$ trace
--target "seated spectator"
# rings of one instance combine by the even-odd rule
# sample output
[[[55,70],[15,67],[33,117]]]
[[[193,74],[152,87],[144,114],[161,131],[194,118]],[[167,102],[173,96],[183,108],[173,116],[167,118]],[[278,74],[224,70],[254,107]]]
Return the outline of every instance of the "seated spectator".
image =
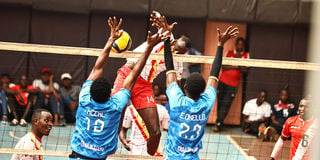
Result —
[[[269,103],[267,101],[266,103],[267,95],[267,91],[263,90],[261,90],[258,95],[257,98],[252,99],[246,102],[246,103],[243,110],[244,121],[244,125],[245,133],[249,133],[257,136],[260,124],[265,123],[267,123],[271,113],[271,107]]]
[[[38,109],[33,112],[32,119],[32,126],[31,131],[29,131],[26,135],[21,138],[17,144],[16,143],[15,149],[36,150],[43,150],[41,140],[43,136],[48,136],[52,128],[52,117],[51,113],[44,109]],[[42,160],[44,156],[40,155],[30,155],[27,153],[23,154],[13,154],[11,160]]]
[[[13,84],[11,83],[11,79],[9,74],[7,73],[2,73],[1,76],[1,84],[0,88],[1,94],[0,92],[1,97],[1,101],[2,117],[2,124],[6,124],[8,121],[8,108],[6,96],[6,92],[5,90],[11,86],[15,84]]]
[[[61,76],[62,86],[60,89],[61,101],[60,101],[62,113],[64,113],[64,110],[67,109],[71,111],[72,113],[73,119],[75,119],[76,112],[78,105],[79,96],[81,88],[79,85],[73,85],[72,78],[72,76],[68,73],[63,73]]]
[[[11,123],[11,125],[16,125],[19,123],[18,119],[19,120],[17,112],[17,106],[22,109],[25,109],[23,115],[20,120],[20,125],[22,126],[26,126],[27,125],[26,118],[27,117],[30,110],[31,106],[35,105],[36,100],[36,96],[39,91],[39,90],[28,83],[27,78],[26,76],[21,76],[19,83],[7,89],[6,90],[8,101],[9,107],[11,111],[13,114],[14,118]]]
[[[271,120],[271,126],[277,130],[278,134],[281,134],[282,128],[286,120],[290,117],[297,115],[297,109],[293,103],[291,102],[289,102],[289,91],[286,89],[282,89],[280,92],[279,100],[278,103],[274,104],[271,109],[272,109]]]
[[[53,81],[54,75],[53,77],[52,71],[48,68],[43,68],[41,71],[41,79],[35,79],[33,82],[33,86],[38,88],[40,91],[38,94],[38,99],[35,107],[36,109],[41,108],[49,107],[50,106],[52,114],[54,115],[54,124],[55,126],[64,125],[65,123],[65,119],[64,121],[63,114],[60,118],[62,123],[60,125],[59,122],[59,115],[61,115],[61,110],[59,106],[60,98],[60,96],[58,92],[59,88],[59,87],[58,83],[54,82]]]

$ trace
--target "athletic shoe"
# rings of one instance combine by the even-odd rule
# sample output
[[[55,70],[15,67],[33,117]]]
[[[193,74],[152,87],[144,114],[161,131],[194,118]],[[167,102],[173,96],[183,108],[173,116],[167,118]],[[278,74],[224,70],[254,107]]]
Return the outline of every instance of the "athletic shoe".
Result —
[[[27,122],[23,119],[21,119],[20,122],[20,126],[24,127],[27,126]]]
[[[8,119],[7,115],[3,115],[2,118],[2,119],[1,123],[4,124],[8,124]]]
[[[15,126],[19,124],[19,121],[16,119],[14,119],[12,120],[10,125]]]

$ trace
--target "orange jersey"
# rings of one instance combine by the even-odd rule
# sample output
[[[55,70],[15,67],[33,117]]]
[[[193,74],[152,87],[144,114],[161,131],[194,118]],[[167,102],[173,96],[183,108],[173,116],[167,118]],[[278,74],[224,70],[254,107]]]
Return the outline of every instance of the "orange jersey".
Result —
[[[312,123],[314,122],[314,118],[313,118],[310,120],[302,120],[304,119],[300,118],[300,115],[296,115],[298,116],[291,117],[287,119],[283,127],[282,133],[282,137],[283,136],[288,138],[291,137],[290,156],[290,160],[295,156],[299,143],[301,147],[303,147],[307,148],[307,151],[301,155],[302,159],[307,159],[310,148],[309,146],[311,142],[309,138],[309,135],[306,134],[306,132],[309,128]]]

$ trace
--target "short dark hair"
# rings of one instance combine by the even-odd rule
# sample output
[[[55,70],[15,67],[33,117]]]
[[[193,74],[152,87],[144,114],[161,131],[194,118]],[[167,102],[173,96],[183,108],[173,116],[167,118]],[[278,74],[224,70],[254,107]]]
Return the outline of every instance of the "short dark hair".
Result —
[[[2,75],[0,76],[1,78],[6,77],[8,77],[10,80],[11,77],[9,73],[5,72],[0,74]]]
[[[195,73],[190,74],[190,76],[188,76],[186,80],[185,85],[186,92],[190,95],[192,99],[196,100],[199,99],[200,95],[205,89],[206,83],[204,79],[200,73],[193,72]]]
[[[181,41],[182,39],[185,43],[185,45],[187,48],[191,48],[191,42],[190,38],[185,35],[182,35],[181,37]]]
[[[101,77],[97,79],[92,83],[92,85],[90,89],[90,93],[92,98],[95,102],[102,103],[106,102],[110,96],[111,92],[111,86],[107,79],[103,77]]]
[[[36,119],[40,119],[41,115],[42,112],[46,112],[51,113],[47,110],[42,108],[38,109],[37,109],[33,112],[32,117],[32,121]]]
[[[267,96],[268,94],[267,90],[263,89],[262,89],[258,92],[259,94],[264,92]]]
[[[236,39],[236,45],[241,41],[245,44],[246,44],[246,40],[244,38],[240,37]]]

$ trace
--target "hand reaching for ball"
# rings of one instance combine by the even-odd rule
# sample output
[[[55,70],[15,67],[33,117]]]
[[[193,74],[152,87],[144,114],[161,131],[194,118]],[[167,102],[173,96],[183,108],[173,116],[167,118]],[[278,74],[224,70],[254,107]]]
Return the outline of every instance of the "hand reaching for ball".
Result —
[[[108,24],[111,30],[110,33],[110,38],[114,41],[118,39],[122,34],[123,32],[121,28],[120,30],[122,22],[122,18],[120,18],[119,23],[117,23],[117,19],[114,15],[113,19],[110,17],[109,16],[108,23]]]

